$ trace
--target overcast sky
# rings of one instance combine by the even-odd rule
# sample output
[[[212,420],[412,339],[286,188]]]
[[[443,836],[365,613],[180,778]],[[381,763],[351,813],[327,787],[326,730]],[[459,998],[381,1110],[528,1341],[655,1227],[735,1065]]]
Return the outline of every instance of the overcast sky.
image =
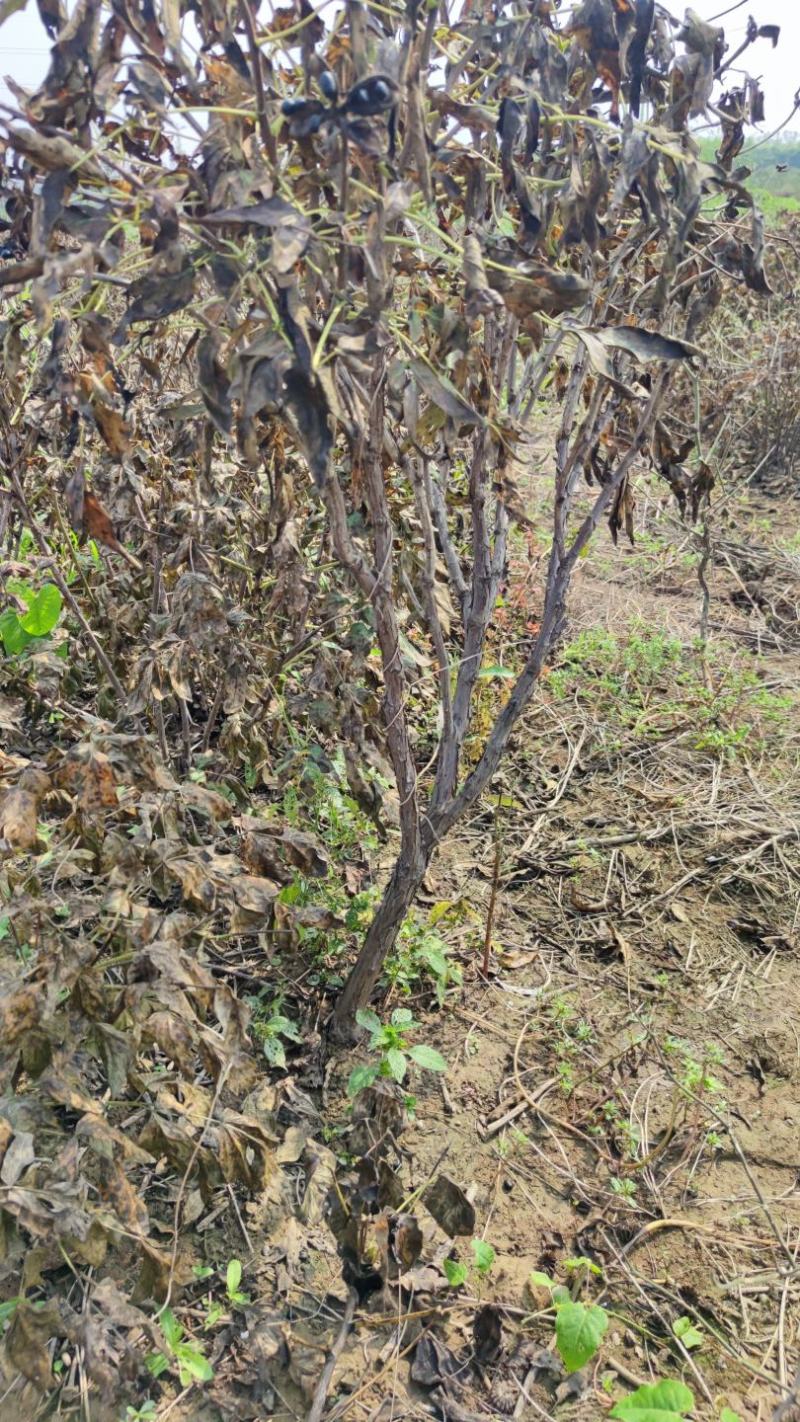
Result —
[[[731,50],[737,48],[744,34],[749,14],[760,24],[781,24],[781,38],[775,51],[769,41],[760,40],[742,57],[752,74],[761,78],[766,98],[766,121],[762,132],[769,132],[783,123],[791,112],[794,94],[800,83],[800,3],[796,0],[748,0],[743,4],[735,4],[733,0],[694,0],[693,8],[705,19],[720,18]],[[11,74],[23,87],[36,89],[47,71],[49,46],[34,0],[29,0],[26,10],[15,14],[0,28],[0,76]],[[666,8],[679,18],[683,17],[685,5],[677,0],[667,0]],[[0,77],[0,98],[10,102],[14,101]],[[789,125],[790,131],[800,131],[800,112]],[[272,12],[269,3],[260,5],[262,20]]]

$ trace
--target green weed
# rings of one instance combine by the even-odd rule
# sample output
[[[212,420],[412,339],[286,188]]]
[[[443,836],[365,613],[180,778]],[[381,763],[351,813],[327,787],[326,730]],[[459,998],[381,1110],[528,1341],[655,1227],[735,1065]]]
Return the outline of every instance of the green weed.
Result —
[[[678,733],[688,737],[694,748],[724,759],[763,748],[768,731],[772,740],[791,699],[771,692],[752,668],[724,663],[711,652],[711,684],[707,683],[700,658],[680,640],[636,624],[624,641],[603,628],[587,629],[563,650],[561,665],[551,672],[547,683],[555,699],[571,699],[590,708],[593,718],[625,736],[653,741]]]
[[[358,1025],[370,1031],[369,1049],[378,1057],[376,1061],[356,1066],[350,1073],[347,1089],[349,1096],[354,1097],[361,1091],[370,1086],[379,1078],[390,1078],[402,1085],[410,1066],[441,1073],[447,1070],[447,1063],[437,1050],[425,1043],[409,1044],[409,1034],[415,1032],[419,1025],[408,1008],[397,1008],[392,1014],[389,1023],[382,1023],[376,1013],[369,1009],[360,1009],[355,1016]]]

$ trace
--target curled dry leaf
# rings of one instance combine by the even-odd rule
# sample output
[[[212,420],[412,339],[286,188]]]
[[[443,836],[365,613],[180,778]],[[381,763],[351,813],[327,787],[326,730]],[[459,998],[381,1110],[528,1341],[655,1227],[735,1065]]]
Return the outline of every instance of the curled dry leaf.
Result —
[[[118,540],[108,513],[94,494],[87,490],[84,495],[83,506],[83,527],[86,535],[121,555],[135,570],[140,571],[142,565]]]
[[[42,799],[50,788],[50,778],[43,772],[31,767],[22,772],[18,784],[0,795],[0,848],[24,850],[30,850],[36,847],[38,835],[37,827],[39,807]]]
[[[471,1236],[474,1232],[476,1220],[475,1209],[463,1190],[454,1181],[444,1174],[440,1174],[422,1193],[422,1201],[438,1224],[450,1237]]]
[[[62,763],[53,773],[54,784],[75,798],[78,806],[84,812],[89,813],[116,806],[118,802],[116,780],[110,758],[89,742],[72,748]]]

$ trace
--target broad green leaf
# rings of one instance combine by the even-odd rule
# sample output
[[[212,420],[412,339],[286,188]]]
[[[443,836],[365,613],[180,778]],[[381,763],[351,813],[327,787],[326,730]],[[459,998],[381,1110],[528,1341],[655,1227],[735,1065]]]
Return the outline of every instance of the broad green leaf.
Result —
[[[443,1264],[444,1272],[451,1287],[456,1288],[460,1287],[465,1283],[468,1276],[468,1270],[465,1263],[448,1259],[444,1259]]]
[[[559,1305],[556,1318],[556,1339],[558,1352],[568,1372],[576,1372],[596,1354],[608,1326],[608,1314],[601,1306],[572,1301]]]
[[[493,1246],[485,1240],[475,1238],[471,1242],[475,1265],[480,1274],[487,1274],[492,1266],[496,1256]]]
[[[242,1265],[240,1259],[234,1258],[228,1262],[226,1273],[226,1285],[229,1295],[238,1291],[242,1276]]]
[[[441,975],[447,972],[448,965],[446,953],[442,946],[431,944],[425,946],[422,951],[421,956],[423,960],[431,969],[436,974]]]
[[[739,1414],[726,1406],[722,1410],[720,1414],[720,1422],[741,1422],[741,1418]]]
[[[376,1013],[371,1009],[359,1009],[356,1013],[356,1021],[358,1025],[373,1033],[381,1030],[381,1023]]]
[[[447,1072],[447,1062],[438,1051],[425,1044],[416,1044],[408,1049],[408,1055],[415,1064],[424,1069],[439,1072]]]
[[[276,1014],[271,1017],[267,1025],[270,1030],[274,1032],[278,1032],[286,1038],[296,1042],[302,1042],[302,1034],[298,1030],[296,1024],[290,1019],[280,1014]]]
[[[62,609],[62,596],[60,590],[54,584],[45,584],[32,600],[25,615],[20,619],[23,629],[32,636],[44,636],[50,633],[57,624]]]
[[[684,1347],[688,1350],[702,1346],[704,1339],[703,1333],[696,1327],[688,1316],[682,1316],[672,1324],[674,1336],[681,1341]]]
[[[347,1094],[352,1098],[360,1092],[373,1084],[378,1075],[378,1067],[374,1065],[361,1065],[353,1068],[348,1079]]]
[[[694,1409],[694,1396],[690,1389],[678,1380],[663,1380],[656,1384],[643,1386],[617,1403],[610,1413],[610,1417],[625,1422],[682,1422],[683,1417]]]
[[[392,1025],[400,1027],[409,1026],[413,1024],[414,1020],[413,1014],[409,1008],[396,1008],[392,1013],[391,1020]]]
[[[6,653],[10,655],[18,654],[31,641],[31,637],[23,628],[20,618],[13,609],[7,609],[0,617],[0,633]]]
[[[385,1060],[392,1076],[399,1084],[403,1081],[406,1074],[407,1066],[406,1056],[403,1052],[396,1048],[390,1048],[386,1051]]]
[[[267,1036],[263,1042],[263,1046],[264,1054],[268,1062],[272,1065],[282,1069],[287,1067],[285,1049],[283,1044],[278,1036]]]

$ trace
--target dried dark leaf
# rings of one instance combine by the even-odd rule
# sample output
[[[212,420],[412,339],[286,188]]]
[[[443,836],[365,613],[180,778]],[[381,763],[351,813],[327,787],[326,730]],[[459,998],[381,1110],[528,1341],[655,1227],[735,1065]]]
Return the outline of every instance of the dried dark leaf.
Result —
[[[89,537],[121,555],[134,568],[138,570],[142,567],[137,558],[120,544],[115,532],[109,515],[95,495],[88,490],[84,492],[83,507],[83,531]]]
[[[473,1235],[476,1217],[474,1208],[462,1189],[451,1179],[443,1174],[439,1174],[434,1182],[426,1188],[422,1195],[422,1201],[438,1224],[451,1238]]]
[[[466,1375],[466,1365],[461,1363],[453,1352],[430,1331],[426,1331],[421,1336],[415,1350],[411,1368],[411,1381],[427,1387],[446,1386],[449,1380]]]
[[[114,345],[124,344],[128,326],[134,323],[158,320],[187,306],[194,296],[194,268],[189,266],[174,274],[143,277],[132,282],[128,288],[129,306],[114,337]]]
[[[421,389],[436,406],[461,426],[484,424],[484,418],[472,408],[447,377],[438,375],[426,362],[420,359],[412,359],[409,363],[410,370]]]
[[[702,354],[699,348],[689,342],[633,326],[596,328],[593,333],[605,346],[623,350],[632,355],[639,361],[651,360],[684,361],[691,363]]]
[[[231,434],[233,419],[230,396],[231,383],[218,357],[220,339],[216,333],[209,333],[201,339],[197,347],[198,381],[205,405],[209,415],[215,426],[226,438]]]
[[[499,1310],[492,1305],[488,1304],[480,1308],[476,1314],[473,1323],[473,1337],[476,1355],[480,1362],[488,1362],[497,1357],[502,1345],[502,1319]]]
[[[34,1383],[42,1393],[48,1392],[53,1386],[52,1362],[49,1344],[52,1339],[64,1336],[65,1327],[58,1301],[51,1300],[42,1306],[36,1306],[27,1300],[21,1300],[15,1309],[5,1340],[5,1354],[12,1368]]]
[[[758,26],[758,37],[771,40],[773,48],[777,46],[780,35],[780,26],[775,24],[766,24]]]

